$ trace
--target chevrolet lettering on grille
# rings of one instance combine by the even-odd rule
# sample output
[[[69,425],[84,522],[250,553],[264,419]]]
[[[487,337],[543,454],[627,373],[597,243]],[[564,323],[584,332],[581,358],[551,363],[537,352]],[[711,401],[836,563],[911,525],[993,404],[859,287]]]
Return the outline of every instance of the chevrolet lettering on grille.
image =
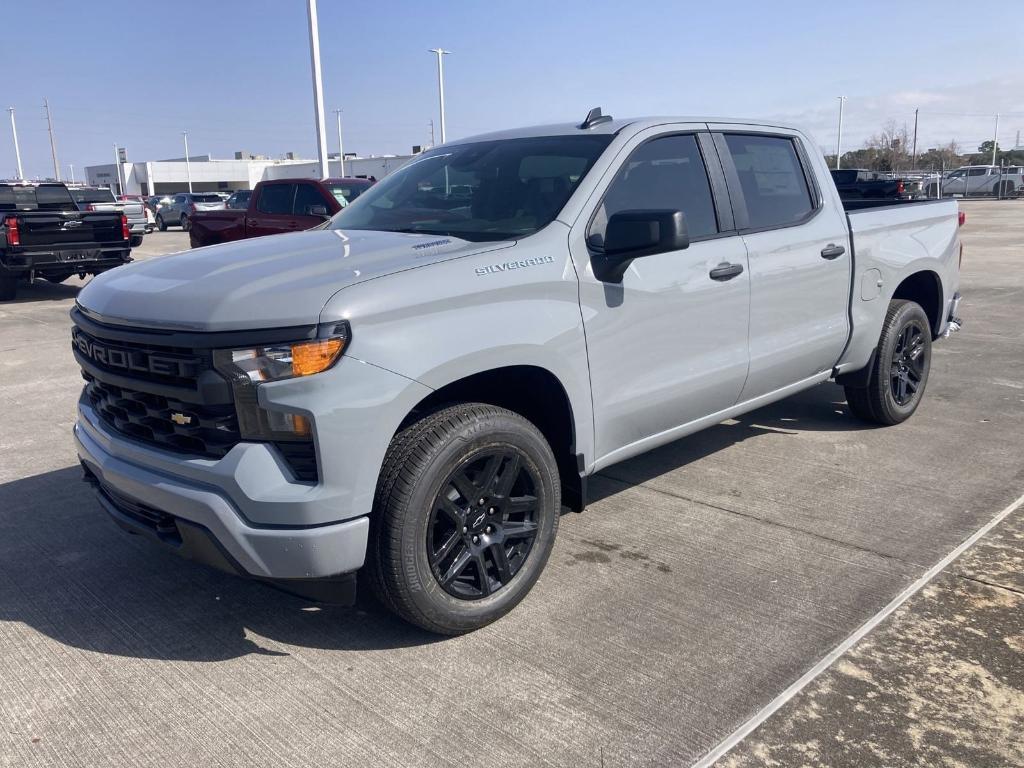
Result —
[[[102,367],[174,377],[190,377],[195,375],[196,361],[191,359],[184,359],[153,354],[145,350],[124,348],[104,344],[76,330],[73,335],[73,347],[85,358]]]

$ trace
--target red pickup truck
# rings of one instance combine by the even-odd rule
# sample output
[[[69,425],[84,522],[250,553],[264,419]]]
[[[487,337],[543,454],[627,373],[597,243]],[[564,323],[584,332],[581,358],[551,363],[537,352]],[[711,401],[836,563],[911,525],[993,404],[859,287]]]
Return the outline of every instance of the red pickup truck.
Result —
[[[258,182],[245,210],[231,209],[197,212],[191,217],[190,242],[193,248],[254,237],[309,229],[322,223],[339,211],[375,182],[371,180],[355,178],[318,179],[281,179]]]

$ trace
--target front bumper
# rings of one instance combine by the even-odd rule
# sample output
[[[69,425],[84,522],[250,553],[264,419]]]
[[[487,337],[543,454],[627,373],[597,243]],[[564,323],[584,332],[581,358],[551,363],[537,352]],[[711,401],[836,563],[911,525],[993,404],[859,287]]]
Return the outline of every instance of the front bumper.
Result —
[[[87,404],[79,403],[79,419],[74,428],[76,446],[87,477],[97,489],[102,506],[123,529],[148,536],[178,554],[240,575],[277,582],[335,578],[355,571],[363,565],[370,523],[365,516],[338,522],[304,526],[258,525],[245,518],[228,493],[207,483],[200,483],[155,468],[148,462],[132,461],[122,449],[136,449],[138,458],[164,452],[148,449],[107,434]],[[249,461],[242,456],[237,464],[243,473],[256,469],[266,481],[273,465],[260,460],[260,452],[270,456],[269,448],[256,444],[248,444]],[[289,500],[286,489],[278,489],[276,504],[279,508],[291,505],[297,509],[303,506],[298,494]],[[309,488],[290,484],[300,494]],[[287,477],[281,472],[281,482],[287,485]]]

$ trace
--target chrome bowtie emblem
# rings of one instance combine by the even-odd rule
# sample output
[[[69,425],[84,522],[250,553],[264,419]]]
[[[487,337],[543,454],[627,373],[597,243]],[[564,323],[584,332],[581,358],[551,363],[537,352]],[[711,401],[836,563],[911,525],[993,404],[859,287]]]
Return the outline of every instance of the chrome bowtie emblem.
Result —
[[[170,419],[174,422],[179,425],[186,425],[192,423],[192,417],[184,414],[175,412],[171,414]]]

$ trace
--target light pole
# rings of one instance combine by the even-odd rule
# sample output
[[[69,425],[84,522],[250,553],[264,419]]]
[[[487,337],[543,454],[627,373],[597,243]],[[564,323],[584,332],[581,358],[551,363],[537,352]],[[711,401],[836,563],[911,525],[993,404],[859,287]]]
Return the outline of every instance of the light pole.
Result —
[[[47,99],[44,99],[44,108],[46,113],[46,117],[48,125],[49,137],[54,170],[55,180],[60,181],[60,174],[56,151],[55,140],[50,110]]]
[[[190,166],[189,151],[187,134],[187,130],[181,132],[182,133],[184,144],[185,160],[187,176],[188,190],[191,194],[192,190],[192,180]]]
[[[345,177],[344,154],[342,132],[342,121],[341,117],[342,111],[340,108],[334,110],[337,118],[337,128],[339,151],[340,175],[343,179]]]
[[[439,47],[434,49],[429,49],[429,52],[435,53],[437,57],[439,102],[440,110],[440,140],[443,145],[446,140],[446,127],[443,70],[443,56],[452,53]]]
[[[915,108],[915,113],[913,139],[912,162],[912,169],[916,169],[917,155],[918,122],[919,114],[919,109]]]
[[[19,144],[18,139],[15,118],[15,110],[12,106],[8,108],[10,116],[13,138],[16,157],[17,171],[17,177],[19,180],[24,179],[21,161]]]
[[[115,161],[115,169],[119,194],[125,194],[124,187],[122,180],[122,168],[117,144],[116,141],[113,145]]]
[[[992,165],[996,165],[998,141],[998,136],[1000,115],[997,113],[995,116],[995,126],[993,140],[992,158],[991,163]]]
[[[847,97],[843,96],[838,97],[840,103],[839,108],[838,128],[836,148],[836,157],[835,166],[837,170],[840,169],[841,145],[842,137],[843,115],[845,102]]]
[[[317,11],[316,0],[307,0],[307,12],[309,29],[311,64],[313,82],[315,121],[316,126],[318,157],[321,168],[321,178],[327,178],[329,174],[326,132],[323,102],[323,91],[320,58]]]
[[[70,181],[71,184],[75,184],[74,167],[72,163],[69,163]]]

